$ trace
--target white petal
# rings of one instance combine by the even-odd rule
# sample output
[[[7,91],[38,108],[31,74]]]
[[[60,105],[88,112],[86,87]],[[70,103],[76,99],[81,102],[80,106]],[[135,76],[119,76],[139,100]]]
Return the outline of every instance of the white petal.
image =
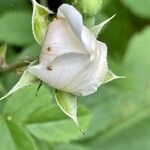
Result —
[[[68,85],[66,88],[70,89],[72,94],[79,95],[85,96],[94,93],[97,89],[103,82],[105,76],[108,70],[107,61],[107,48],[105,44],[101,42],[98,42],[99,48],[98,52],[99,52],[96,59],[92,62],[91,62],[84,67]]]
[[[84,26],[83,29],[81,36],[82,40],[82,42],[84,45],[86,49],[89,53],[92,59],[90,60],[94,59],[98,49],[97,46],[97,40],[93,34],[88,28]]]
[[[81,38],[81,36],[83,25],[83,20],[82,16],[73,6],[66,4],[62,4],[58,9],[57,17],[60,18],[65,18],[67,20],[71,27],[74,32],[78,38]]]
[[[77,74],[89,61],[89,57],[87,55],[81,54],[77,54],[74,53],[70,54],[65,54],[61,56],[56,58],[51,64],[48,64],[48,66],[41,64],[34,66],[30,67],[29,72],[34,75],[38,78],[47,83],[54,88],[61,90],[66,91],[65,88],[66,84],[68,84]],[[51,69],[46,69],[49,67],[51,67]],[[67,91],[68,92],[71,90]]]
[[[75,36],[69,25],[65,20],[66,19],[56,19],[49,25],[45,41],[43,46],[41,55],[40,59],[40,63],[47,64],[54,60],[57,57],[63,54],[70,53],[82,53],[86,54],[87,52],[84,48],[82,44],[79,39]]]
[[[57,17],[60,18],[65,18],[66,20],[69,24],[74,33],[77,37],[82,43],[84,47],[90,54],[91,55],[93,55],[94,50],[96,50],[95,47],[96,41],[96,37],[94,35],[88,28],[84,26],[83,21],[82,15],[72,6],[67,4],[64,4],[59,7]]]

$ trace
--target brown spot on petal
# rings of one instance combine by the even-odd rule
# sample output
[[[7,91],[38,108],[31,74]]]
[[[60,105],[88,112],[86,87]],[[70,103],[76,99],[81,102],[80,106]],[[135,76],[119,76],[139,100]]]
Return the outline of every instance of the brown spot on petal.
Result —
[[[50,52],[51,51],[51,47],[49,47],[46,49]]]
[[[47,70],[50,70],[51,72],[52,68],[51,66],[47,66]]]
[[[65,20],[64,19],[63,17],[58,17],[57,15],[57,17],[53,19],[53,21],[57,21],[61,19]]]

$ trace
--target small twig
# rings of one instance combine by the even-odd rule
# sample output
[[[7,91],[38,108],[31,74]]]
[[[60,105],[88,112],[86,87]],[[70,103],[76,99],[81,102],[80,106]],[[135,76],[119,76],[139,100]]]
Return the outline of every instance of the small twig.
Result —
[[[24,67],[30,64],[31,62],[35,60],[35,58],[31,58],[26,61],[21,60],[23,61],[19,61],[11,65],[5,66],[7,67],[0,68],[0,76],[6,75],[8,73],[16,71],[18,68]]]

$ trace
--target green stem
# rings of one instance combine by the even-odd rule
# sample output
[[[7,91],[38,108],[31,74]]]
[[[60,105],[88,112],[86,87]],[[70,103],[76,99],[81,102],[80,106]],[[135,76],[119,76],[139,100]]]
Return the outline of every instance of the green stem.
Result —
[[[95,24],[95,16],[91,16],[93,17],[91,17],[86,18],[85,16],[84,21],[85,25],[90,28],[91,26],[92,28]]]
[[[6,75],[8,73],[16,71],[18,68],[24,67],[29,65],[29,64],[35,60],[35,58],[31,58],[26,61],[21,60],[23,61],[19,61],[11,65],[9,65],[3,68],[0,68],[0,76]]]
[[[40,4],[44,6],[47,6],[47,0],[40,0]]]

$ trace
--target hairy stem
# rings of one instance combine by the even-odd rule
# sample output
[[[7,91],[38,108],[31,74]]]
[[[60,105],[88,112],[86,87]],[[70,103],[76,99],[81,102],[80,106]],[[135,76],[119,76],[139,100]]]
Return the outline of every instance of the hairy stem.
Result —
[[[40,4],[44,6],[47,6],[47,0],[40,0]]]
[[[22,60],[10,65],[8,65],[2,68],[0,68],[0,76],[6,75],[8,73],[13,72],[20,68],[27,66],[32,62],[36,59],[35,58],[31,58],[27,60],[26,61]]]
[[[95,24],[95,16],[91,16],[93,17],[88,17],[86,18],[85,16],[84,21],[85,25],[90,28],[91,26],[92,28]]]

